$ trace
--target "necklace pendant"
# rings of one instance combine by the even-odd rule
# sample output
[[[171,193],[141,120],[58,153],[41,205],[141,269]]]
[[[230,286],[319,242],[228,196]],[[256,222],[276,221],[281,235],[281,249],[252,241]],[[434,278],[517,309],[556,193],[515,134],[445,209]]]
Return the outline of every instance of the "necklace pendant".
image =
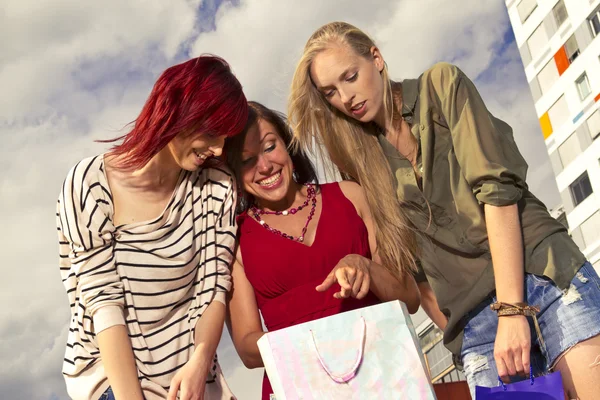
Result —
[[[264,220],[260,220],[259,222],[261,225],[265,225],[265,221]]]
[[[299,242],[303,242],[304,238],[303,236],[300,236],[298,239]]]
[[[282,215],[286,216],[287,214],[288,216],[288,212],[289,211],[286,210],[282,211]]]

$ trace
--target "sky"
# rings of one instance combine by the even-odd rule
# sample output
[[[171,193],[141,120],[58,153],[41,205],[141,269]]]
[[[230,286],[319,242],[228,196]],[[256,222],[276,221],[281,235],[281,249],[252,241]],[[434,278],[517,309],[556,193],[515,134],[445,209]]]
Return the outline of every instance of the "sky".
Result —
[[[351,22],[374,37],[389,67],[391,77],[396,80],[415,77],[438,60],[456,64],[474,80],[490,110],[513,126],[516,140],[529,165],[529,187],[552,209],[560,200],[530,94],[503,0],[461,0],[459,8],[457,2],[442,0],[302,0],[168,0],[106,0],[98,3],[69,0],[3,0],[0,9],[0,134],[2,141],[0,152],[0,220],[3,224],[0,302],[0,398],[16,400],[59,399],[67,398],[61,371],[69,315],[68,302],[59,277],[55,212],[57,194],[69,168],[82,158],[103,152],[107,147],[93,140],[120,136],[125,125],[135,119],[158,75],[167,67],[203,53],[213,53],[225,58],[241,81],[248,99],[259,101],[270,107],[284,111],[293,70],[306,40],[321,25],[336,20]],[[262,370],[247,371],[238,359],[226,332],[218,349],[223,368],[233,390],[241,400],[259,398]]]

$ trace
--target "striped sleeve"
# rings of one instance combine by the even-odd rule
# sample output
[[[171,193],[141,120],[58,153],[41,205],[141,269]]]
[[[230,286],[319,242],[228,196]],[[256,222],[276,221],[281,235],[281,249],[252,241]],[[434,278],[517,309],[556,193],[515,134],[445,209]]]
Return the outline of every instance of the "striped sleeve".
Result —
[[[202,261],[197,273],[197,284],[195,288],[195,294],[191,304],[188,319],[192,340],[195,341],[195,334],[196,326],[209,304],[216,301],[226,305],[226,294],[231,288],[230,266],[233,259],[235,246],[237,225],[235,217],[236,195],[235,183],[232,174],[227,170],[219,168],[211,168],[206,174],[201,197],[208,199],[207,203],[208,207],[203,209],[203,213],[207,216],[207,224],[208,240],[211,244],[207,252],[208,258]],[[222,327],[217,327],[220,335]]]
[[[217,280],[214,300],[226,304],[226,294],[232,288],[230,267],[234,257],[234,253],[236,238],[237,225],[235,216],[237,194],[236,193],[236,186],[232,177],[230,177],[222,207],[216,222],[215,232],[216,238]]]
[[[72,306],[76,307],[92,318],[94,325],[94,335],[114,325],[126,325],[123,311],[124,303],[124,289],[115,267],[113,248],[114,227],[108,213],[108,206],[111,202],[109,192],[95,179],[94,162],[84,160],[71,169],[65,181],[59,197],[57,214],[61,257],[61,270],[64,284],[68,294],[76,293]]]

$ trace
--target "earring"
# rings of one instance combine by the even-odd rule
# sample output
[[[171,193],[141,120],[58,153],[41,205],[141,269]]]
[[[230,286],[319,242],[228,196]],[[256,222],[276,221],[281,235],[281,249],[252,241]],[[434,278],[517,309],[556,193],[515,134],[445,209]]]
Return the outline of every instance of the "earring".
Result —
[[[248,200],[245,193],[240,185],[237,185],[237,195],[238,193],[237,200],[237,213],[240,213],[244,211],[248,208],[249,204]]]

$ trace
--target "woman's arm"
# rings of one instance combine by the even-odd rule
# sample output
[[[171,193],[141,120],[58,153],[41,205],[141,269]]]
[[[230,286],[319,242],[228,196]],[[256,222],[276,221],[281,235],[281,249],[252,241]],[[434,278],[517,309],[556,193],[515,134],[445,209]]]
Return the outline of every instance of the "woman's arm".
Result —
[[[427,74],[427,78],[438,94],[439,106],[450,130],[455,154],[463,175],[484,211],[496,286],[497,301],[510,303],[521,302],[524,297],[524,269],[522,232],[517,204],[527,189],[525,181],[527,165],[515,144],[510,126],[491,115],[473,83],[460,69],[452,65],[443,63],[435,66]],[[500,317],[494,352],[499,375],[504,378],[515,373],[528,373],[531,336],[526,316]]]
[[[253,289],[246,276],[241,258],[241,252],[238,247],[237,256],[232,269],[232,277],[233,287],[229,295],[227,308],[228,310],[226,320],[228,329],[237,352],[245,366],[249,369],[263,367],[263,362],[259,352],[257,342],[264,334],[256,301]]]
[[[499,207],[486,204],[484,209],[496,284],[496,293],[497,301],[513,304],[524,302],[524,272],[522,235],[517,205]],[[531,335],[527,317],[520,315],[514,316],[504,316],[499,318],[494,353],[499,376],[505,378],[519,374],[529,373],[530,361]]]
[[[136,399],[143,400],[143,394],[138,379],[137,370],[130,340],[128,335],[127,328],[123,325],[115,325],[97,334],[98,344],[103,365],[109,382],[116,399]]]
[[[178,391],[181,391],[181,399],[202,399],[205,391],[206,379],[213,361],[222,333],[225,317],[225,305],[217,301],[212,301],[196,324],[194,337],[195,347],[194,353],[188,361],[177,373],[172,379],[168,395],[167,400],[176,400]]]
[[[84,331],[93,331],[96,336],[101,360],[110,385],[114,391],[116,399],[143,399],[136,366],[123,312],[124,302],[123,286],[115,266],[113,250],[115,228],[112,224],[106,204],[93,196],[96,192],[91,188],[99,183],[93,180],[93,174],[89,172],[89,161],[83,161],[70,170],[63,185],[57,206],[57,220],[60,249],[60,266],[64,285],[70,300],[74,305],[72,309],[74,313],[84,312],[94,323],[89,327],[85,326],[88,320],[84,319]],[[76,363],[76,355],[67,348],[66,358]],[[86,339],[78,336],[77,340]],[[77,335],[82,334],[79,329]]]
[[[442,330],[444,330],[447,324],[447,317],[441,311],[438,304],[437,299],[430,285],[427,281],[417,283],[420,292],[421,306],[425,312],[434,323]]]
[[[359,215],[363,220],[368,231],[369,243],[373,260],[363,258],[369,271],[371,285],[370,289],[381,301],[401,300],[406,304],[410,313],[416,313],[420,304],[420,296],[418,288],[413,276],[406,274],[401,275],[397,274],[393,274],[386,268],[382,266],[377,251],[375,226],[372,219],[371,213],[362,188],[355,182],[345,181],[340,183],[340,187],[343,193],[354,205]],[[361,257],[356,255],[352,256]]]
[[[206,363],[207,367],[211,365],[213,358],[215,354],[222,335],[222,328],[224,325],[226,310],[225,305],[220,302],[212,302],[207,308],[202,317],[203,324],[206,324],[201,328],[199,327],[200,321],[198,321],[195,331],[195,349],[194,356],[201,356],[207,361]]]
[[[224,169],[209,169],[209,181],[204,185],[210,185],[211,201],[207,203],[217,215],[213,225],[210,229],[214,229],[214,256],[205,262],[204,267],[198,267],[196,291],[190,307],[191,312],[189,317],[195,349],[190,359],[176,374],[172,379],[167,400],[175,400],[178,390],[182,399],[194,398],[203,398],[207,377],[215,355],[222,333],[225,317],[225,307],[227,293],[231,288],[231,272],[230,267],[234,258],[237,226],[235,221],[236,193],[236,186],[232,174]],[[213,298],[207,299],[202,295],[213,288]],[[209,287],[204,286],[208,283]]]

